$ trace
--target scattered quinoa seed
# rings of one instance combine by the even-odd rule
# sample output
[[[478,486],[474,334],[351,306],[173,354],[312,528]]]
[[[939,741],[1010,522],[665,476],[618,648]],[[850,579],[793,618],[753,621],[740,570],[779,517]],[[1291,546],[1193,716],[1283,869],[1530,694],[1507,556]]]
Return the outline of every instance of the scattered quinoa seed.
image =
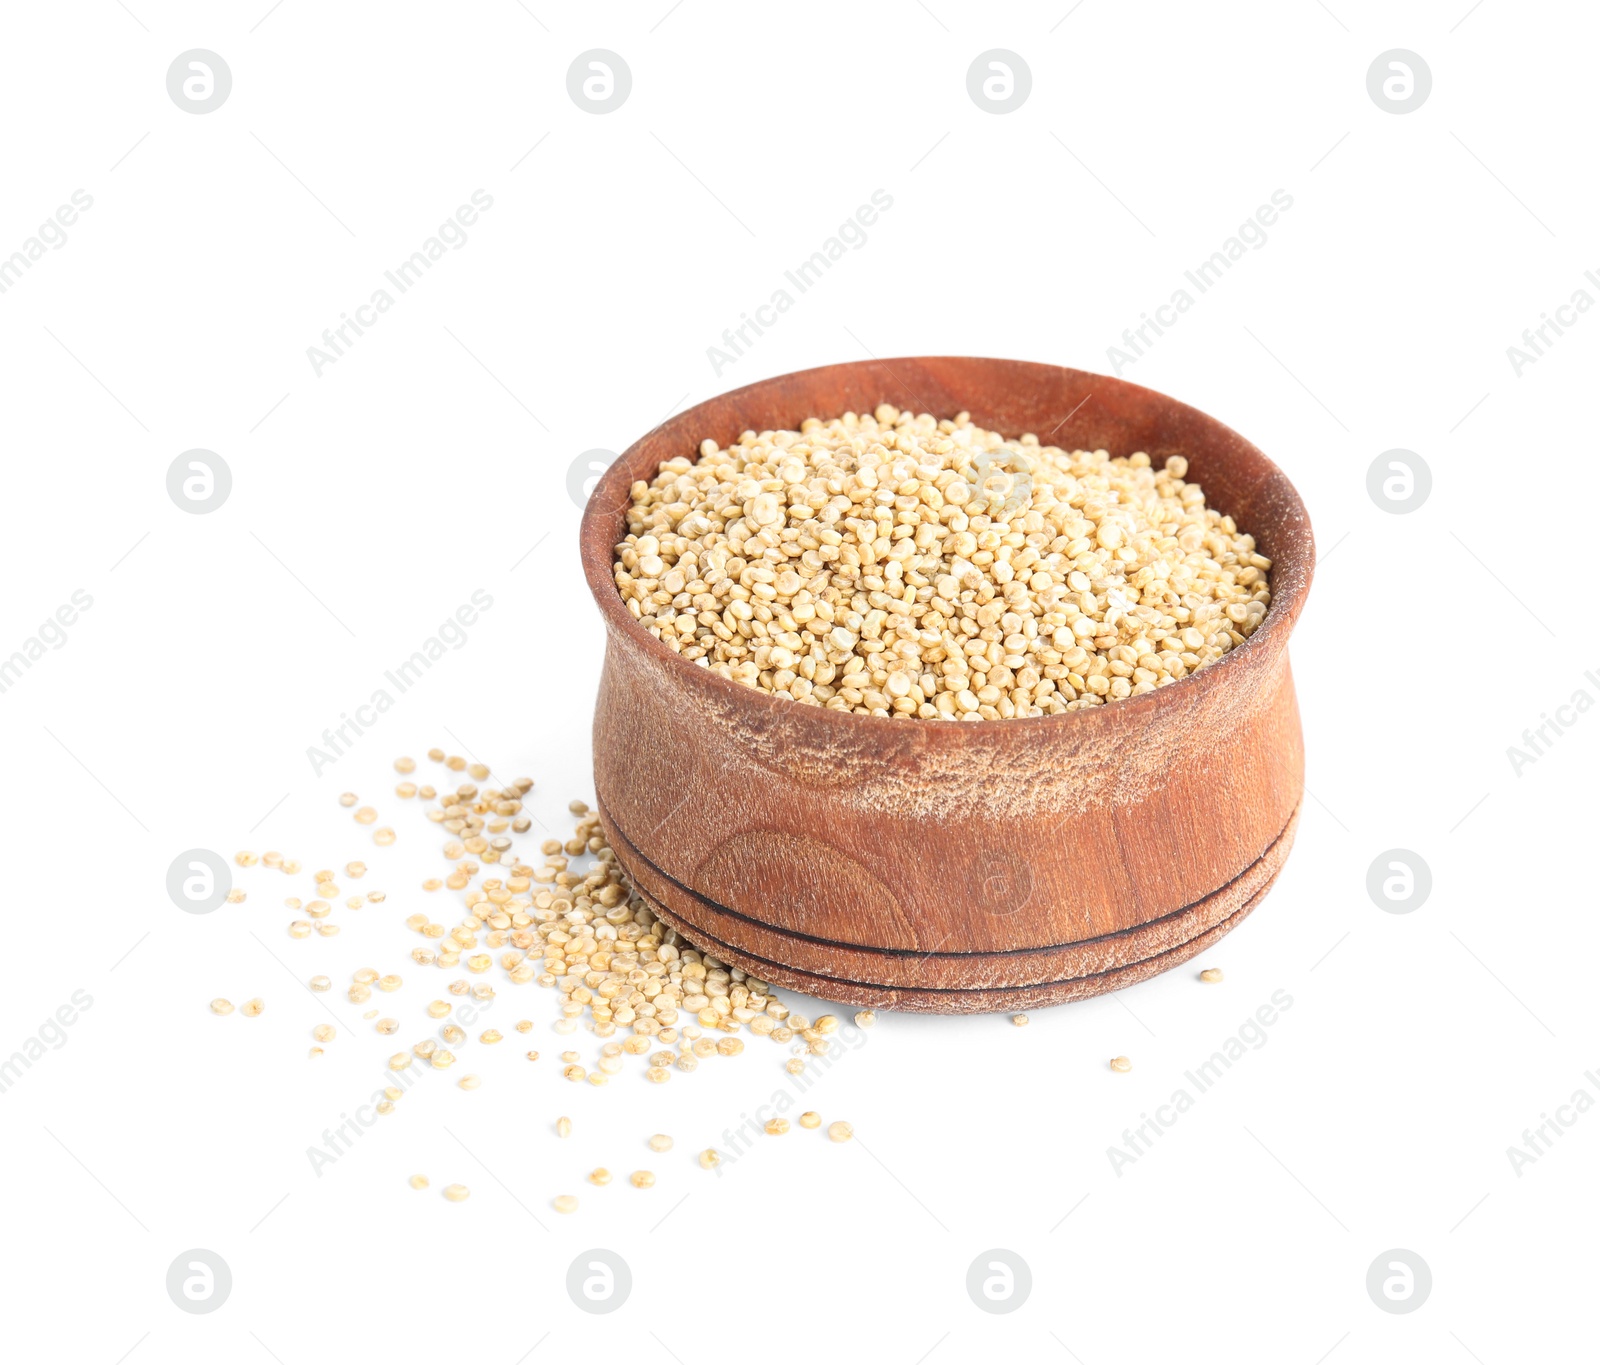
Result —
[[[835,1121],[828,1126],[827,1135],[833,1142],[841,1143],[851,1140],[854,1134],[852,1125],[845,1121]]]
[[[802,1127],[809,1129],[815,1129],[819,1127],[821,1123],[820,1115],[814,1111],[807,1111],[800,1116],[798,1121]]]
[[[451,1202],[463,1202],[471,1195],[468,1187],[462,1184],[457,1183],[446,1186],[443,1191],[444,1197]]]
[[[1029,1022],[1029,1017],[1025,1014],[1016,1014],[1011,1017],[1011,1022],[1014,1026],[1021,1027],[1027,1026]]]
[[[487,1004],[506,986],[534,985],[558,993],[554,1019],[517,1019],[512,1027],[524,1035],[546,1027],[563,1038],[560,1068],[566,1080],[600,1086],[641,1074],[657,1085],[702,1068],[715,1071],[764,1039],[796,1054],[785,1059],[792,1071],[805,1072],[809,1053],[826,1052],[842,1016],[791,1014],[773,986],[699,948],[657,918],[627,878],[607,843],[599,815],[583,800],[570,801],[573,835],[517,847],[511,837],[532,827],[523,806],[531,778],[500,786],[488,767],[436,751],[429,756],[454,775],[435,787],[401,782],[396,793],[421,798],[423,815],[438,831],[429,837],[448,865],[420,881],[435,890],[428,913],[406,913],[396,930],[413,936],[407,956],[415,967],[448,973],[420,996],[437,1032],[403,1047],[387,1060],[391,1071],[445,1069],[471,1055],[466,1000]],[[383,891],[345,897],[326,868],[311,873],[316,899],[285,898],[294,938],[337,934],[344,912],[384,903]],[[402,976],[384,966],[353,970],[345,988],[350,1002],[368,1007],[374,992],[401,992]],[[361,825],[375,826],[380,815],[351,792],[340,800]],[[367,1007],[363,1015],[385,1037],[399,1033],[402,1021]],[[301,864],[270,850],[257,861],[298,876]],[[391,1084],[374,1107],[391,1114],[404,1090]],[[704,1169],[715,1169],[728,1157],[711,1147],[695,1155]],[[639,1169],[626,1176],[637,1189],[655,1186],[655,1172]],[[500,1029],[480,1026],[477,1043],[490,1046],[505,1039]],[[652,1153],[666,1153],[674,1139],[659,1133],[645,1139]],[[310,1030],[319,1044],[336,1038],[336,1026],[321,1023]],[[481,1077],[469,1068],[456,1084],[465,1091],[481,1088]],[[344,878],[363,878],[368,867],[355,860],[342,865]],[[578,1198],[561,1194],[552,1203],[560,1213],[576,1211]],[[613,1173],[601,1166],[585,1177],[597,1186],[613,1182]],[[776,1117],[764,1126],[772,1136],[789,1132],[790,1120]],[[322,973],[308,979],[314,992],[331,991],[333,980]],[[572,1120],[564,1115],[553,1124],[560,1138],[572,1135]],[[465,1185],[444,1191],[453,1203],[469,1197]],[[871,1010],[853,1016],[861,1028],[876,1022]],[[259,998],[240,1008],[249,1015],[262,1012]],[[813,1112],[799,1120],[807,1128],[822,1126]],[[385,827],[371,831],[380,840],[394,835]],[[221,1000],[212,1007],[225,1014],[233,1006]]]
[[[1125,1056],[1119,1056],[1111,1059],[1110,1064],[1111,1069],[1120,1073],[1126,1073],[1131,1071],[1132,1065],[1130,1059]]]
[[[421,1190],[427,1188],[429,1184],[428,1176],[421,1174],[415,1174],[410,1177],[409,1182],[410,1187],[416,1190]]]
[[[258,997],[246,1001],[240,1008],[242,1014],[251,1017],[259,1016],[265,1008],[264,1001]]]
[[[1201,970],[1199,977],[1200,981],[1209,984],[1220,983],[1223,979],[1223,973],[1220,969],[1212,968]]]
[[[234,1006],[229,1000],[219,997],[211,1001],[210,1008],[213,1013],[220,1015],[225,1015],[233,1012]]]

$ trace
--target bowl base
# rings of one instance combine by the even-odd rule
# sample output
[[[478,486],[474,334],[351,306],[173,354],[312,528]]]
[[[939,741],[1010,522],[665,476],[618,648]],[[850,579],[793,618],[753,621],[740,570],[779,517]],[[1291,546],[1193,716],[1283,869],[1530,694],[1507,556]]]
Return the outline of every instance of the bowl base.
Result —
[[[602,800],[596,804],[609,844],[651,912],[699,948],[761,980],[827,1000],[860,1007],[944,1014],[1015,1012],[1090,997],[1130,986],[1183,964],[1232,930],[1260,903],[1274,883],[1292,846],[1300,812],[1297,805],[1281,832],[1251,866],[1213,894],[1145,925],[1083,944],[1025,952],[882,954],[845,944],[826,945],[736,916],[679,884],[651,864],[615,826]],[[848,975],[792,964],[833,956]],[[728,941],[729,930],[759,941],[764,953]],[[873,959],[898,981],[871,981]],[[954,979],[971,985],[921,984]],[[789,963],[766,955],[784,951]],[[706,927],[713,919],[721,933]]]

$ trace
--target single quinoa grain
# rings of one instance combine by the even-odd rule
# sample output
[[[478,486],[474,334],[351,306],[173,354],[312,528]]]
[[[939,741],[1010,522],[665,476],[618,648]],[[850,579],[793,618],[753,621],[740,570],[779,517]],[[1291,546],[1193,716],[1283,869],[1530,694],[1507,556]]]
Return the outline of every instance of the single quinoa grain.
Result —
[[[669,649],[724,676],[787,700],[865,714],[926,719],[999,719],[1059,713],[1149,692],[1216,661],[1257,629],[1271,604],[1267,561],[1230,518],[1210,509],[1179,455],[1157,470],[1143,451],[1121,456],[1043,446],[1031,433],[1012,440],[973,425],[965,412],[947,422],[882,405],[872,414],[802,422],[799,431],[747,432],[726,450],[704,441],[697,463],[681,456],[663,464],[654,481],[634,484],[626,538],[614,551],[614,581],[631,614]]]
[[[1130,1059],[1125,1056],[1119,1056],[1110,1060],[1109,1064],[1112,1070],[1121,1073],[1131,1072],[1132,1066]]]

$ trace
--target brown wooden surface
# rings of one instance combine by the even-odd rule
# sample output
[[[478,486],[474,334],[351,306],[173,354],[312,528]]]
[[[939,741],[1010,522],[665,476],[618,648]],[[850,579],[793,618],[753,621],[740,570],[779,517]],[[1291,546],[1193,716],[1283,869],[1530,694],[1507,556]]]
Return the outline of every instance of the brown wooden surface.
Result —
[[[607,653],[594,724],[595,778],[603,824],[619,857],[660,916],[714,953],[762,978],[846,1003],[953,1013],[1024,1008],[1112,990],[1178,964],[1236,924],[1262,899],[1288,853],[1303,788],[1302,736],[1285,646],[1309,588],[1315,553],[1308,517],[1290,482],[1258,449],[1206,415],[1154,392],[1104,376],[1024,362],[945,357],[858,362],[778,377],[719,397],[675,417],[628,449],[599,481],[582,520],[581,549],[586,575],[607,626]],[[667,650],[632,619],[613,586],[613,547],[624,535],[630,484],[709,437],[726,446],[746,430],[793,428],[805,417],[869,411],[884,401],[945,417],[967,409],[979,425],[1065,447],[1185,455],[1211,506],[1233,515],[1272,560],[1273,605],[1258,632],[1218,663],[1154,693],[1067,715],[989,722],[890,720],[791,704],[719,677]]]

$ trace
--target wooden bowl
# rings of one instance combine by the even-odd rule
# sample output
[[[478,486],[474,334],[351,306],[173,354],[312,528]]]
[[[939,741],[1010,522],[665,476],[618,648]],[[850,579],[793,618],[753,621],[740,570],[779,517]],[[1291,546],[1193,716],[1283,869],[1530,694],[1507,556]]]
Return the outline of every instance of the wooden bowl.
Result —
[[[1311,584],[1315,552],[1308,516],[1289,479],[1252,444],[1203,413],[1155,392],[1105,376],[1039,364],[986,358],[926,357],[840,364],[769,379],[704,402],[658,427],[625,451],[594,488],[580,528],[583,567],[607,628],[607,651],[593,729],[596,790],[602,824],[616,854],[655,913],[701,948],[763,980],[847,1004],[946,1013],[1015,1010],[1079,998],[1130,985],[1185,961],[1237,925],[1264,897],[1291,848],[1303,789],[1303,745],[1286,644]],[[613,584],[613,548],[625,535],[631,483],[654,478],[663,460],[694,455],[706,437],[726,447],[747,430],[795,429],[804,418],[870,411],[883,402],[948,418],[965,409],[979,425],[1070,449],[1185,456],[1210,505],[1233,516],[1273,561],[1271,609],[1254,635],[1215,664],[1151,693],[1064,715],[974,723],[869,717],[787,702],[723,678],[671,652],[633,620]]]

